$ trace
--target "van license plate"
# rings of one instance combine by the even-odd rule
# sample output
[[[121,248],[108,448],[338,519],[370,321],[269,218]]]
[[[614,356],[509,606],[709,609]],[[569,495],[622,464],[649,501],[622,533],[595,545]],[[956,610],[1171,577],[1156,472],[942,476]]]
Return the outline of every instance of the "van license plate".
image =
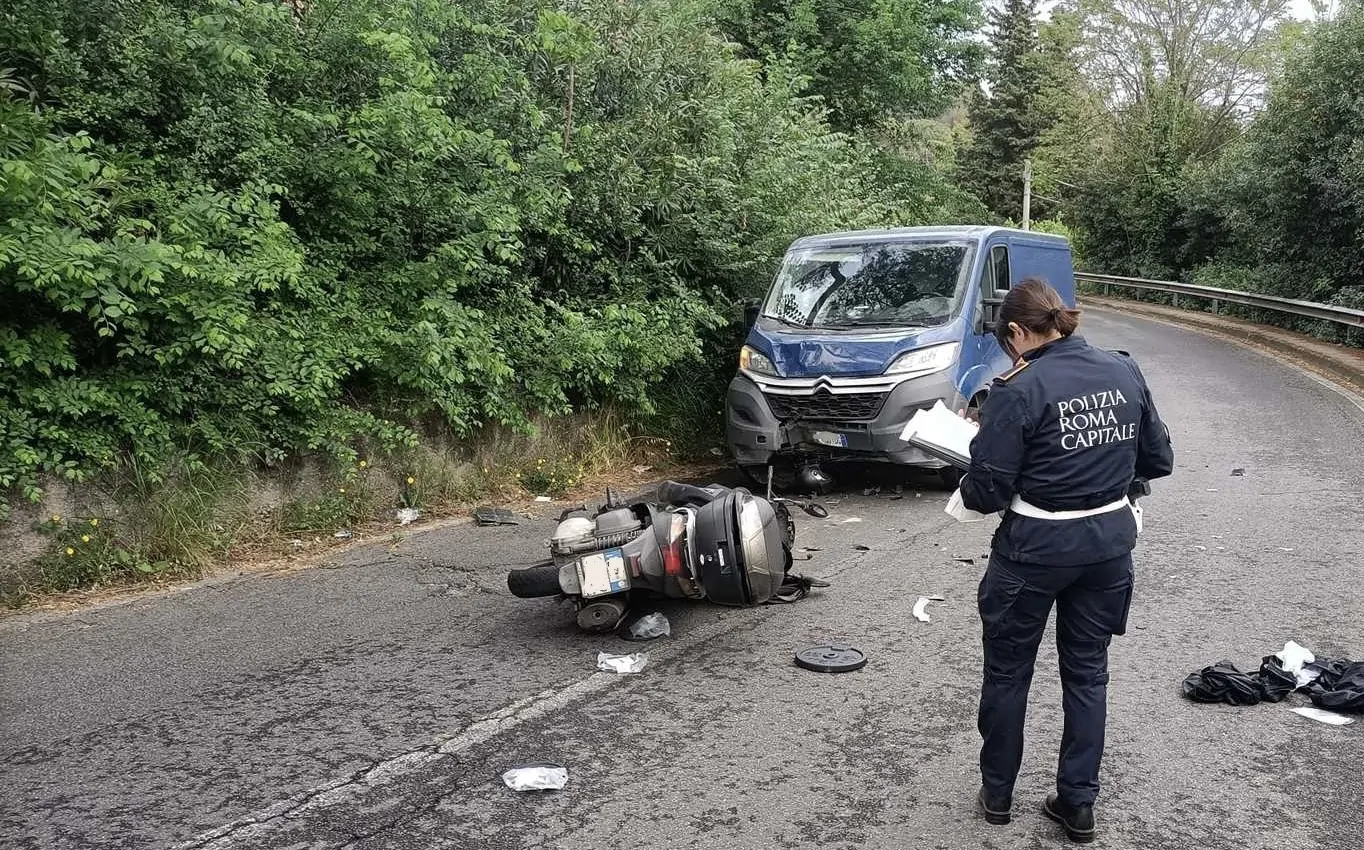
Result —
[[[848,444],[846,435],[830,432],[817,431],[812,434],[814,442],[827,446],[833,447],[846,448]]]

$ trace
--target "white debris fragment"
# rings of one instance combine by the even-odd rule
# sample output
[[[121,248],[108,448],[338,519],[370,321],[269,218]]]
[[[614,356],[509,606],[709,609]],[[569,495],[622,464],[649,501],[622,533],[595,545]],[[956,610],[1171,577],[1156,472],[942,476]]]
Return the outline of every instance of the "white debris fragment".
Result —
[[[926,611],[926,607],[930,600],[928,597],[921,597],[916,601],[912,611],[913,616],[918,620],[926,623],[931,621],[929,616]]]
[[[1356,719],[1314,707],[1298,707],[1290,709],[1295,714],[1332,725],[1340,726],[1353,724]]]
[[[552,502],[552,497],[540,495],[535,497],[534,501],[539,502]]]
[[[621,674],[630,674],[642,671],[648,663],[648,656],[644,653],[637,653],[626,655],[614,655],[599,651],[598,658],[598,669],[605,672],[613,672]]]
[[[560,765],[545,763],[540,764],[520,766],[507,770],[503,775],[504,784],[516,791],[560,790],[568,783],[568,769]]]
[[[420,518],[420,510],[413,508],[404,508],[397,511],[396,517],[400,525],[406,526]]]
[[[1315,655],[1309,650],[1293,641],[1288,641],[1282,650],[1274,654],[1280,661],[1284,670],[1295,675],[1298,689],[1312,683],[1320,674],[1320,670],[1306,670],[1306,665],[1315,661]]]
[[[859,523],[863,521],[860,517],[850,517],[849,518],[843,519],[840,524],[855,523]]]

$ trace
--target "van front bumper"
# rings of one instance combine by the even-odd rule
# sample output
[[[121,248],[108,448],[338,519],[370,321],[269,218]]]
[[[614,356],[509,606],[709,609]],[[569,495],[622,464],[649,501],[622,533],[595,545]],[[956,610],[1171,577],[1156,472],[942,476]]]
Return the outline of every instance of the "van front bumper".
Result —
[[[873,416],[845,420],[822,414],[851,407],[829,403],[839,396],[767,394],[748,376],[741,373],[732,380],[728,391],[726,411],[728,448],[740,465],[767,465],[776,456],[817,456],[825,458],[878,461],[927,468],[941,468],[947,465],[900,438],[905,425],[917,410],[929,408],[940,400],[954,410],[965,407],[966,401],[950,378],[949,372],[904,380],[888,391]],[[785,415],[778,418],[774,405]]]

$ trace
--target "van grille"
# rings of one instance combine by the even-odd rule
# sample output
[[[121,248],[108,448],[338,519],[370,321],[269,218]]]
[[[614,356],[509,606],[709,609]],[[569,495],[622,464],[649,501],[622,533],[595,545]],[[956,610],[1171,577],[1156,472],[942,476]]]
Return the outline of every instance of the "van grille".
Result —
[[[821,390],[810,396],[798,396],[765,394],[774,415],[780,420],[864,421],[874,419],[880,411],[886,397],[886,393],[835,394]]]

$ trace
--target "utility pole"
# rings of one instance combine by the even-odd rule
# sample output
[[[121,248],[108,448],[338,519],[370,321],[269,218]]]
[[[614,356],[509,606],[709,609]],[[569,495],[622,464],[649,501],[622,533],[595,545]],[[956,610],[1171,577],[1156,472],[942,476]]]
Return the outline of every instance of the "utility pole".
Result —
[[[1023,184],[1022,229],[1026,231],[1030,229],[1030,220],[1032,168],[1031,159],[1027,158],[1024,163]]]

